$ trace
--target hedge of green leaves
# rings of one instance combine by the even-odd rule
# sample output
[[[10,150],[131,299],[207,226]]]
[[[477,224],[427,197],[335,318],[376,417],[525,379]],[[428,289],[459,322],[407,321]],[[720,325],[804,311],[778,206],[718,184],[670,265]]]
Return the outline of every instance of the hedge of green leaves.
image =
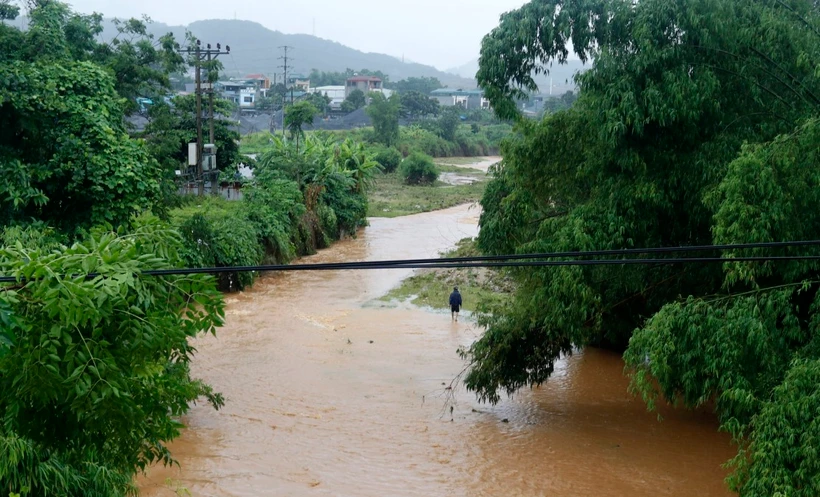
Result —
[[[230,201],[212,197],[171,211],[172,222],[182,233],[185,244],[183,255],[187,264],[197,267],[251,266],[266,262],[285,263],[297,256],[313,253],[345,235],[353,235],[365,222],[367,203],[365,192],[373,173],[379,166],[373,159],[372,153],[361,144],[350,141],[321,140],[310,135],[300,149],[292,142],[285,142],[277,137],[271,138],[271,145],[261,156],[252,181],[244,186],[242,201]],[[240,289],[254,281],[251,273],[227,273],[220,277],[220,287],[227,289]]]

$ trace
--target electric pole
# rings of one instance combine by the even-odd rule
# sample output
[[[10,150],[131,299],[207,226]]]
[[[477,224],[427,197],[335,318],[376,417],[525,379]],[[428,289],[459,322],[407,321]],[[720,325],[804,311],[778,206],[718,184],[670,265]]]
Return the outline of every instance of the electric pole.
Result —
[[[283,81],[285,88],[285,93],[282,97],[282,129],[283,139],[285,136],[285,104],[286,94],[288,87],[288,79],[287,77],[289,65],[288,60],[293,58],[288,56],[288,51],[294,49],[294,47],[285,45],[278,47],[283,51],[283,55],[278,58],[283,61],[283,65],[277,66],[283,69]]]
[[[195,71],[196,95],[196,122],[197,132],[196,155],[196,178],[198,185],[198,196],[204,195],[204,175],[202,159],[203,155],[202,105],[202,76],[201,71],[203,61],[206,61],[209,74],[212,69],[211,62],[221,55],[230,53],[230,47],[226,46],[223,52],[220,43],[216,43],[216,49],[212,49],[209,43],[203,50],[201,40],[197,39],[194,47],[189,46],[179,50],[194,58]],[[213,144],[214,140],[213,102],[214,96],[213,83],[210,79],[207,88],[209,95],[209,111],[210,143]]]

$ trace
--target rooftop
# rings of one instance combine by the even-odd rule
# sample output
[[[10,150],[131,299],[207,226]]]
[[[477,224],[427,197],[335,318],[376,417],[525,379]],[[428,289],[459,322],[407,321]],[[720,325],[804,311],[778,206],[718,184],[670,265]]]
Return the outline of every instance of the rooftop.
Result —
[[[431,92],[431,96],[483,96],[483,91],[479,89],[469,90],[458,89],[442,88],[443,89],[438,89]]]
[[[260,80],[267,79],[267,77],[263,74],[250,74],[246,76],[245,75],[245,79],[254,80]]]
[[[244,81],[219,81],[215,83],[215,86],[232,87],[253,87],[254,85],[253,83],[249,83]]]
[[[381,78],[370,76],[353,76],[355,77],[348,78],[347,81],[350,82],[382,82]]]

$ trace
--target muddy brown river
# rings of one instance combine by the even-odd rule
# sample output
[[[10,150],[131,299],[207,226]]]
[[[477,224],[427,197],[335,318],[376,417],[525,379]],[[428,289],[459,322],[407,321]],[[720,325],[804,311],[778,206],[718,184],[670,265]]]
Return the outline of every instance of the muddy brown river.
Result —
[[[170,447],[181,468],[154,467],[139,482],[143,496],[248,496],[653,496],[728,495],[721,465],[735,453],[727,435],[718,433],[715,417],[707,412],[688,412],[662,408],[663,422],[629,394],[620,356],[591,348],[561,361],[553,378],[541,388],[526,389],[494,406],[481,404],[464,388],[446,389],[464,367],[455,350],[475,340],[479,332],[469,320],[454,324],[447,313],[376,301],[412,271],[392,269],[367,271],[301,272],[267,275],[246,293],[227,295],[227,323],[217,336],[198,339],[193,371],[226,396],[226,406],[218,412],[205,405],[196,406],[184,420],[189,428]],[[462,207],[395,219],[374,219],[358,238],[344,241],[302,262],[327,262],[431,257],[477,231],[477,210]],[[452,417],[447,400],[455,402]]]

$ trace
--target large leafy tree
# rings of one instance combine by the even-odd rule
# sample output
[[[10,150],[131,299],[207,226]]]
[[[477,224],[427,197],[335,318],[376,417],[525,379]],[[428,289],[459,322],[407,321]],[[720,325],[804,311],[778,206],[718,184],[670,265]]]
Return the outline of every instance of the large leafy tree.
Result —
[[[392,94],[389,98],[380,92],[373,92],[370,96],[371,101],[367,109],[367,113],[373,122],[375,140],[389,147],[397,143],[399,136],[399,127],[398,120],[401,109],[401,101],[400,96],[396,93]]]
[[[11,3],[10,0],[0,0],[0,21],[11,20],[15,19],[19,14],[19,7]]]
[[[319,93],[312,93],[305,99],[313,105],[319,115],[326,116],[330,110],[330,106],[331,100],[327,95],[323,95]]]
[[[442,138],[449,141],[454,141],[458,127],[461,121],[460,115],[463,110],[463,108],[459,106],[446,107],[438,121],[439,130]]]
[[[342,103],[341,108],[342,112],[349,113],[366,106],[366,97],[363,91],[356,89],[350,92],[350,93]]]
[[[170,90],[169,74],[181,72],[184,60],[177,50],[178,45],[171,34],[156,38],[147,31],[150,18],[119,20],[113,20],[117,34],[110,40],[100,41],[103,19],[101,14],[82,15],[72,12],[66,4],[55,1],[38,1],[31,2],[34,7],[29,13],[29,26],[25,42],[7,46],[7,50],[0,52],[0,62],[4,54],[15,58],[31,60],[49,54],[58,54],[76,61],[92,62],[108,71],[114,82],[115,91],[125,100],[125,113],[130,114],[138,110],[136,97],[159,98]],[[17,13],[13,5],[0,3],[0,17],[14,18]],[[0,26],[0,45],[7,36],[14,36],[14,28]]]
[[[288,107],[285,112],[285,125],[290,132],[291,138],[295,139],[297,152],[299,148],[299,139],[304,136],[303,126],[312,126],[315,118],[318,112],[311,102],[307,101],[300,101]]]
[[[90,60],[109,70],[115,78],[115,89],[126,101],[125,111],[128,115],[137,111],[136,97],[145,97],[160,100],[169,93],[171,86],[169,75],[182,72],[184,60],[178,51],[179,45],[170,33],[157,39],[146,31],[152,19],[145,17],[141,19],[114,20],[117,32],[116,38],[104,43],[90,44],[93,48],[90,55]],[[81,18],[89,32],[95,34],[101,31],[102,17],[98,14]]]
[[[150,153],[160,161],[166,174],[170,174],[187,164],[188,144],[196,141],[196,97],[191,95],[173,97],[170,104],[164,103],[155,104],[149,111],[150,120],[141,136],[146,141]],[[216,98],[214,108],[214,136],[217,149],[217,170],[228,172],[236,171],[237,165],[242,162],[248,163],[250,159],[240,153],[238,142],[240,136],[232,121],[227,116],[232,115],[234,108],[233,102]],[[209,122],[206,118],[203,122],[204,135],[208,140]]]
[[[418,92],[428,96],[433,91],[444,87],[437,77],[412,77],[396,82],[394,86],[395,90],[401,93],[414,92]]]
[[[59,2],[49,2],[31,11],[29,29],[23,33],[13,29],[0,29],[0,45],[11,38],[17,49],[0,62],[0,214],[2,224],[40,219],[67,231],[102,223],[123,224],[135,213],[152,207],[158,201],[160,168],[141,144],[128,138],[123,125],[123,101],[115,90],[117,83],[111,72],[83,58],[86,53],[79,49],[77,24],[85,25]]]
[[[53,495],[114,497],[135,493],[133,476],[155,462],[173,462],[165,443],[179,435],[182,425],[178,419],[200,395],[207,397],[216,408],[223,404],[222,397],[190,376],[189,364],[195,351],[187,340],[219,326],[224,316],[222,297],[205,276],[152,278],[139,277],[144,270],[177,267],[181,245],[178,234],[157,221],[145,218],[129,233],[93,232],[88,241],[68,247],[26,248],[21,244],[0,248],[0,273],[17,277],[18,283],[0,287],[0,414],[4,421],[0,430],[0,486],[12,495],[37,496]]]
[[[607,0],[536,0],[502,17],[501,24],[483,40],[478,79],[498,115],[518,120],[519,135],[504,146],[504,159],[484,197],[479,244],[487,253],[538,252],[733,243],[820,238],[817,147],[820,83],[816,69],[820,60],[820,16],[814,1],[692,0],[686,2]],[[498,401],[500,390],[509,392],[548,380],[558,356],[590,344],[626,349],[635,389],[651,402],[657,394],[693,407],[715,399],[723,428],[731,432],[741,447],[731,485],[743,495],[814,495],[820,476],[816,455],[820,433],[790,405],[816,406],[817,321],[818,265],[810,261],[703,265],[568,267],[529,270],[515,274],[519,284],[515,304],[482,317],[487,333],[464,353],[473,363],[465,382],[485,400]],[[568,59],[571,50],[584,61],[594,56],[593,68],[577,78],[581,94],[572,107],[537,122],[521,120],[515,103],[537,88],[532,76]],[[783,255],[771,251],[734,254]]]
[[[15,277],[15,283],[0,285],[0,488],[11,495],[121,496],[135,493],[133,476],[153,462],[173,462],[165,444],[180,434],[180,421],[191,403],[204,394],[217,408],[223,399],[190,375],[188,365],[194,352],[187,340],[222,324],[222,299],[207,277],[144,278],[142,271],[180,267],[180,235],[141,211],[156,207],[160,191],[161,168],[141,142],[130,138],[122,125],[131,78],[123,76],[109,57],[104,68],[93,61],[96,49],[87,18],[72,14],[65,5],[55,1],[31,0],[30,25],[25,32],[0,25],[0,71],[0,274]],[[76,241],[70,247],[60,243],[67,240]],[[120,226],[114,234],[109,226]]]
[[[438,100],[430,98],[427,94],[415,90],[400,94],[401,108],[402,115],[415,119],[430,115],[438,115],[440,108]]]

